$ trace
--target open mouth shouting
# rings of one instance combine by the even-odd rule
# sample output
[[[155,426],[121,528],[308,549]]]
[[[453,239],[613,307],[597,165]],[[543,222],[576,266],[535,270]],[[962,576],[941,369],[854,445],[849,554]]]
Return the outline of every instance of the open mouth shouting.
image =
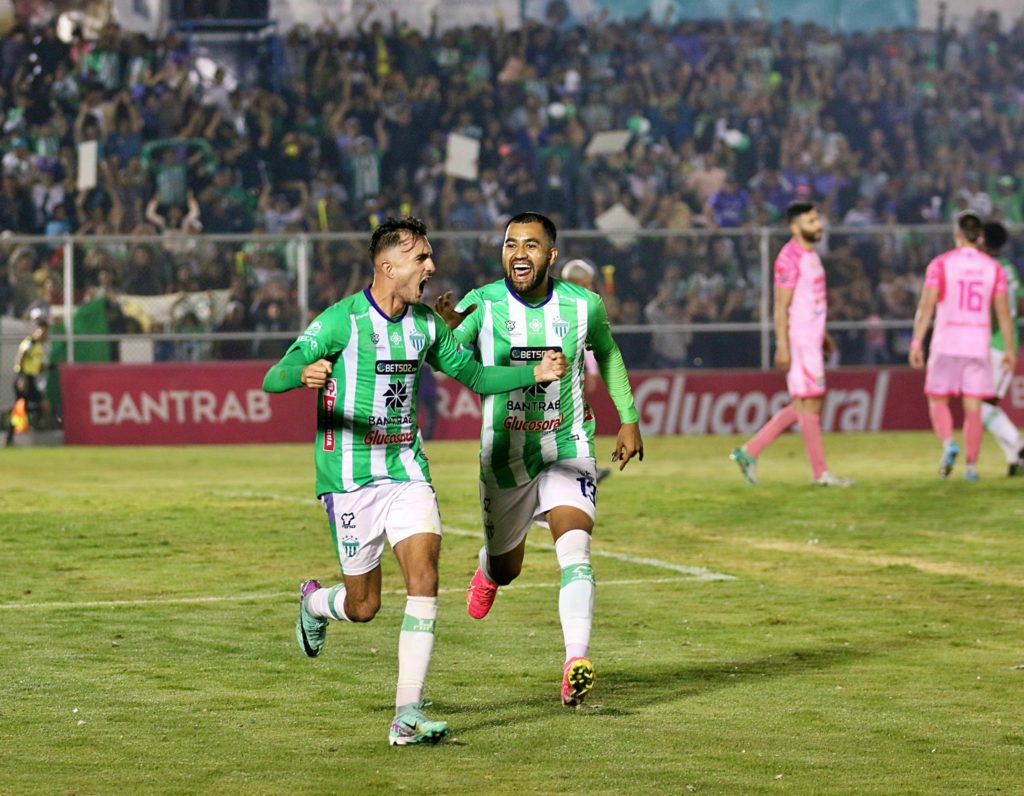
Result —
[[[527,260],[512,263],[510,277],[513,282],[519,284],[528,284],[532,282],[534,274],[534,270],[532,264]]]
[[[548,269],[557,255],[557,249],[547,242],[547,235],[541,223],[513,223],[508,226],[503,246],[502,262],[506,277],[514,292],[521,296],[532,298],[534,293],[540,292],[547,285]]]
[[[425,275],[418,284],[417,289],[416,296],[416,300],[420,301],[422,298],[426,289],[427,284],[430,279],[430,275]]]

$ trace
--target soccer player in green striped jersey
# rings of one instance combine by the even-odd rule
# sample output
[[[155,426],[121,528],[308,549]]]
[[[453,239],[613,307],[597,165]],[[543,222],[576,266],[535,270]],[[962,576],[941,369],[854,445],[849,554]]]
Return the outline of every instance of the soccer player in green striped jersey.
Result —
[[[323,648],[328,620],[368,622],[378,613],[381,599],[381,559],[385,538],[395,552],[407,585],[407,601],[399,638],[399,665],[395,715],[389,734],[389,744],[400,745],[439,741],[449,733],[446,722],[428,720],[423,713],[422,690],[433,647],[437,600],[441,522],[416,419],[416,395],[420,369],[425,361],[479,393],[497,393],[557,380],[567,371],[565,356],[550,351],[529,369],[483,367],[458,343],[444,322],[420,302],[425,285],[435,270],[426,228],[417,218],[388,219],[375,229],[368,248],[375,272],[370,288],[340,301],[319,315],[264,377],[263,389],[272,393],[302,387],[317,389],[316,492],[326,510],[344,582],[326,589],[313,579],[301,584],[296,637],[302,651],[315,658]]]
[[[998,404],[1007,392],[1014,375],[1001,367],[1005,343],[999,325],[994,325],[990,349],[995,396],[984,401],[981,406],[981,414],[984,427],[991,432],[1001,449],[1007,462],[1009,476],[1024,475],[1024,449],[1018,429]],[[1004,225],[997,221],[990,221],[983,225],[983,249],[998,262],[1006,274],[1008,286],[1008,300],[1014,335],[1013,346],[1019,351],[1018,317],[1024,303],[1017,267],[1008,258],[999,256],[999,252],[1008,240],[1008,234]]]
[[[486,541],[466,597],[470,616],[482,619],[491,609],[499,586],[508,584],[520,574],[528,531],[535,521],[546,521],[552,535],[561,572],[559,611],[565,645],[561,698],[564,705],[579,706],[594,684],[594,668],[589,656],[595,587],[590,550],[596,507],[597,484],[594,445],[594,417],[584,397],[584,354],[591,348],[622,422],[611,459],[624,465],[635,456],[643,457],[643,446],[629,381],[621,354],[612,336],[603,300],[591,290],[548,276],[557,258],[556,229],[551,220],[537,213],[520,213],[507,223],[501,256],[505,278],[472,291],[453,307],[450,294],[441,296],[435,306],[462,343],[474,345],[475,355],[483,365],[526,365],[553,348],[562,351],[570,362],[569,372],[560,382],[484,397],[482,404],[480,492]]]

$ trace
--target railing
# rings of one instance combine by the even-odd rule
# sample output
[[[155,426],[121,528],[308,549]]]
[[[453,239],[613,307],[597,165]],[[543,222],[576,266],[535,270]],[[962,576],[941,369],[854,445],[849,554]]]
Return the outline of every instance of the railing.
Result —
[[[318,311],[371,282],[365,233],[318,233],[295,235],[251,235],[63,237],[58,238],[6,236],[0,240],[0,262],[6,260],[16,294],[15,314],[26,316],[26,279],[40,293],[40,307],[50,298],[57,358],[69,362],[95,358],[128,361],[259,356],[276,357]],[[746,229],[630,230],[626,231],[568,230],[558,234],[559,263],[581,257],[597,265],[599,291],[605,295],[613,327],[629,366],[770,367],[772,261],[790,233],[781,226]],[[821,250],[828,274],[831,330],[840,337],[839,365],[896,361],[906,353],[914,307],[927,261],[953,244],[950,224],[911,226],[836,227],[827,231]],[[451,288],[459,297],[472,287],[499,277],[501,231],[444,231],[430,233],[438,271],[430,285],[432,295]],[[81,307],[98,298],[105,302],[106,315],[91,326],[83,321]],[[5,356],[22,337],[22,330],[8,330],[0,338]],[[61,322],[77,313],[80,320],[61,329]],[[233,325],[232,315],[240,312],[249,318]]]

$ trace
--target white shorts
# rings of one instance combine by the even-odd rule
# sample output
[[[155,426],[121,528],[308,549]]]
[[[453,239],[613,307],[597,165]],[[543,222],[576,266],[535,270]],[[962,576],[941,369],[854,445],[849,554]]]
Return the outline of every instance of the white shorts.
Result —
[[[995,348],[990,348],[990,358],[995,398],[1002,399],[1006,395],[1014,377],[1014,372],[1003,370],[1002,365],[1003,351]]]
[[[593,458],[579,458],[558,461],[548,466],[526,485],[508,488],[499,488],[480,482],[480,492],[487,551],[490,556],[502,555],[518,547],[525,539],[533,523],[543,520],[548,511],[560,506],[568,506],[580,509],[593,520],[596,515],[596,494],[597,490],[596,463]]]
[[[327,513],[342,573],[346,575],[362,575],[375,569],[381,562],[385,537],[392,548],[405,539],[420,533],[433,533],[441,536],[441,524],[435,491],[430,484],[422,481],[408,481],[367,486],[350,493],[325,493],[320,499]]]

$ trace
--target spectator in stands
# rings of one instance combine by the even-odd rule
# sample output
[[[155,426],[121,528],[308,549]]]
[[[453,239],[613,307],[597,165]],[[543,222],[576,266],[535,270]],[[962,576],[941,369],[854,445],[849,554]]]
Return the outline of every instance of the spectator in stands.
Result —
[[[126,269],[123,287],[125,294],[153,296],[162,294],[167,283],[166,266],[163,260],[163,254],[150,245],[146,244],[137,244],[132,247]]]
[[[249,333],[252,327],[248,324],[246,306],[240,301],[235,300],[230,302],[225,306],[224,316],[220,324],[214,330],[219,333]],[[214,345],[214,355],[216,359],[221,360],[248,359],[252,354],[252,344],[246,339],[240,339],[218,340]]]
[[[330,25],[289,33],[283,47],[287,80],[252,85],[257,70],[232,76],[223,64],[205,85],[189,81],[192,57],[187,39],[172,33],[158,40],[125,34],[112,24],[81,30],[68,42],[59,41],[54,23],[14,26],[0,42],[0,89],[5,94],[0,229],[12,232],[143,232],[145,209],[154,195],[165,219],[177,205],[185,216],[189,190],[196,194],[206,232],[366,229],[381,214],[409,213],[466,228],[499,218],[512,203],[558,211],[566,225],[588,229],[605,210],[620,203],[647,229],[685,228],[703,220],[720,227],[770,224],[793,198],[819,199],[831,225],[883,220],[944,222],[967,205],[1014,222],[1024,219],[1017,142],[1024,134],[1019,98],[1010,90],[1024,64],[1024,24],[995,33],[981,17],[954,34],[891,37],[886,31],[849,37],[821,27],[741,21],[616,22],[553,16],[551,22],[532,21],[521,31],[487,28],[433,30],[411,31],[397,15],[383,25],[363,18],[364,35],[343,35]],[[445,191],[444,148],[451,131],[480,137],[480,178]],[[713,307],[718,314],[741,301],[732,289],[761,256],[748,239],[738,239],[734,255],[721,261],[714,246],[709,253],[726,284]],[[628,128],[635,134],[623,154],[589,159],[584,151],[595,132]],[[93,140],[100,144],[99,187],[77,192],[78,143]],[[891,243],[864,237],[853,248],[874,281],[882,261],[892,263]],[[454,277],[470,288],[481,271],[475,242],[468,242],[454,260],[465,264]],[[653,298],[644,279],[622,279],[620,301],[644,306]],[[653,262],[679,258],[669,240],[649,238],[638,247]],[[919,242],[905,242],[900,260],[931,258]],[[201,255],[208,285],[224,263]],[[963,77],[984,71],[986,80],[965,90]],[[894,308],[878,299],[877,312],[885,319]],[[991,41],[999,41],[999,59],[986,55]],[[857,299],[850,307],[868,313],[871,303]],[[122,265],[105,266],[117,278]]]
[[[657,368],[667,368],[671,369],[684,367],[688,362],[688,350],[693,335],[689,332],[672,330],[653,330],[651,337],[651,355],[650,366]],[[663,286],[644,308],[644,316],[651,325],[665,325],[686,323],[690,320],[687,314],[687,299],[680,297],[674,297],[667,286]]]
[[[733,175],[728,175],[721,188],[709,196],[703,216],[715,227],[740,227],[746,219],[749,207],[749,193],[739,185],[737,178]]]

